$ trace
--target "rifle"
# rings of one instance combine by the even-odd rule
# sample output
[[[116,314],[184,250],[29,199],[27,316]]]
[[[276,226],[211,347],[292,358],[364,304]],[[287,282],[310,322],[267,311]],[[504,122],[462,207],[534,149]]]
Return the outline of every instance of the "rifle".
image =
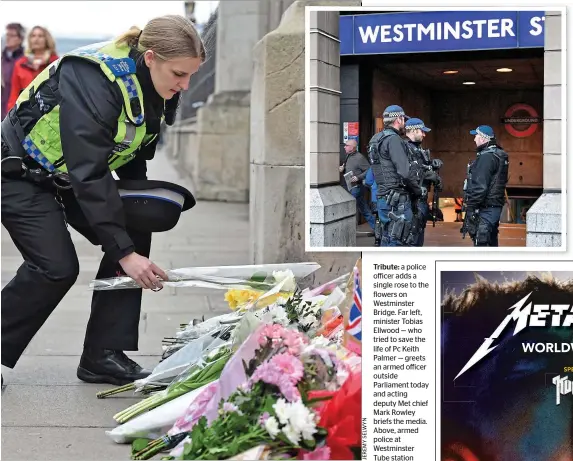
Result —
[[[431,214],[433,226],[434,228],[437,220],[437,211],[439,207],[439,191],[438,184],[433,180],[433,187],[432,210],[432,214]],[[443,164],[443,162],[439,159],[433,159],[430,169],[435,172],[437,177],[439,178],[439,171]]]
[[[470,170],[471,162],[468,162],[466,169],[466,177],[463,184],[463,196],[462,213],[464,213],[464,217],[460,231],[462,234],[462,239],[465,239],[465,237],[468,232],[468,224],[467,201],[467,190],[468,180],[470,176]]]

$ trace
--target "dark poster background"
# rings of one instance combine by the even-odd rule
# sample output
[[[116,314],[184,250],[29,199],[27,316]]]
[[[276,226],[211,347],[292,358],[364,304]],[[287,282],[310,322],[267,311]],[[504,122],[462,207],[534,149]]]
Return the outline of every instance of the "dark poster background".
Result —
[[[522,281],[529,275],[540,276],[547,273],[546,271],[445,271],[441,273],[441,299],[448,292],[452,292],[458,296],[463,290],[476,281],[476,274],[486,279],[491,282],[495,282],[500,283],[508,281]],[[559,271],[557,272],[551,272],[556,279],[563,280],[573,279],[573,271]]]
[[[448,311],[446,295],[460,296],[466,288],[475,283],[477,274],[491,283],[522,282],[530,275],[539,277],[548,271],[441,271],[440,343],[441,411],[440,415],[442,460],[473,459],[480,461],[573,461],[573,394],[562,395],[560,405],[556,405],[556,388],[552,381],[556,375],[573,379],[573,374],[564,368],[573,366],[573,354],[550,352],[523,353],[522,343],[563,344],[573,343],[573,328],[526,328],[514,336],[515,321],[511,321],[498,338],[488,345],[492,352],[456,378],[472,356],[495,331],[509,312],[509,308],[520,299],[515,296],[494,295],[480,291],[474,295],[480,297],[474,306],[458,316]],[[526,300],[535,304],[573,304],[573,292],[562,291],[549,298],[534,293]],[[573,271],[555,271],[550,272],[555,279],[566,282],[573,280]],[[454,447],[468,448],[476,457],[459,457]]]

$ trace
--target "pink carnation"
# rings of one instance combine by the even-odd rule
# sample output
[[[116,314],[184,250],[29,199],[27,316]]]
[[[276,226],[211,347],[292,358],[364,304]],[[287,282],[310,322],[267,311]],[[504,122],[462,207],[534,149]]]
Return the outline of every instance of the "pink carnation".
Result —
[[[296,355],[300,354],[304,344],[308,343],[308,338],[303,334],[295,330],[288,329],[279,324],[273,324],[271,325],[265,325],[261,330],[258,339],[257,339],[259,346],[267,346],[270,340],[272,347],[277,348],[286,347],[289,354]]]
[[[307,342],[307,338],[301,333],[297,331],[291,330],[287,330],[284,336],[284,344],[288,349],[288,353],[295,355],[299,355],[301,351],[303,345]]]
[[[280,339],[283,333],[283,327],[279,324],[272,324],[268,325],[265,325],[261,331],[260,336],[265,338],[266,339]]]
[[[295,385],[290,382],[285,380],[279,387],[281,393],[287,401],[292,402],[302,399],[300,393],[298,389]]]
[[[278,387],[282,395],[289,401],[299,400],[301,397],[299,392],[295,385],[301,377],[296,378],[300,373],[295,362],[296,358],[291,356],[293,358],[281,358],[278,362],[284,362],[284,365],[290,367],[295,375],[288,374],[272,360],[262,364],[256,369],[249,382],[255,383],[261,381]],[[303,365],[298,361],[301,367]]]
[[[283,353],[273,357],[270,362],[280,370],[280,372],[288,376],[288,377],[295,385],[303,377],[304,367],[302,363],[298,358],[294,356],[289,354]]]

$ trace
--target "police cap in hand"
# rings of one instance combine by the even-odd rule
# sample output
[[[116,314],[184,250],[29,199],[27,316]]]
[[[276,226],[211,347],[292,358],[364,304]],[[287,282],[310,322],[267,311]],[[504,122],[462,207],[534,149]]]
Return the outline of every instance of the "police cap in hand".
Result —
[[[177,223],[182,212],[190,209],[195,206],[196,201],[191,192],[181,186],[169,182],[153,180],[116,180],[119,194],[123,201],[127,227],[142,232],[163,232],[172,229]]]

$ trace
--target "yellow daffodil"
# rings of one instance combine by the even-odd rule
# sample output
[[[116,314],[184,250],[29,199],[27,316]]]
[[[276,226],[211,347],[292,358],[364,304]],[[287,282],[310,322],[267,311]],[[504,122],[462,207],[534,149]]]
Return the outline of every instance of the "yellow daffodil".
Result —
[[[225,299],[228,303],[231,310],[235,310],[252,305],[252,304],[266,293],[264,291],[243,289],[229,289],[225,295]],[[257,306],[259,309],[270,305],[276,302],[280,298],[287,299],[294,294],[290,292],[281,292],[265,297]]]

